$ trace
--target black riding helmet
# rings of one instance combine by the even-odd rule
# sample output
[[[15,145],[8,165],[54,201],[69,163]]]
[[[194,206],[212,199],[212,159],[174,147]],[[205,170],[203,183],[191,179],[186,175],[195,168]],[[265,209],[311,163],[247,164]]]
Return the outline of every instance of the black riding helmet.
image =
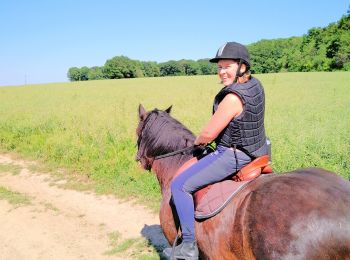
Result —
[[[235,42],[228,42],[223,45],[223,46],[219,48],[216,54],[215,58],[210,59],[210,62],[215,63],[216,63],[220,60],[225,59],[242,60],[242,63],[245,63],[248,68],[250,67],[250,56],[248,51],[246,47],[243,45],[239,43]]]
[[[232,60],[239,60],[239,68],[238,68],[235,82],[237,79],[237,77],[241,77],[244,73],[239,73],[242,62],[243,63],[247,66],[247,70],[245,71],[248,71],[250,67],[250,56],[247,48],[243,45],[239,43],[235,42],[228,42],[226,43],[220,47],[217,52],[215,58],[210,59],[209,61],[213,63],[218,63],[219,60],[229,59]]]

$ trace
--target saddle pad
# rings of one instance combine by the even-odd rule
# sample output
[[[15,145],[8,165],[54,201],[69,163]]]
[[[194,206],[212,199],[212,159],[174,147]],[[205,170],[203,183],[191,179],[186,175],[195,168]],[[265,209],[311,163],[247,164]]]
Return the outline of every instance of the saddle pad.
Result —
[[[226,181],[219,182],[212,185],[205,195],[201,198],[199,202],[196,202],[195,209],[195,219],[204,219],[212,217],[219,213],[237,193],[247,185],[251,180],[238,182],[231,180],[224,180]]]

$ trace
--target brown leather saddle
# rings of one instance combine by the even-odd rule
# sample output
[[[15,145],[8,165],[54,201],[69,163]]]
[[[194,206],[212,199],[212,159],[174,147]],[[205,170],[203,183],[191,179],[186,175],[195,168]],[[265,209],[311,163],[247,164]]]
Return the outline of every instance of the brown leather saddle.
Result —
[[[198,219],[204,219],[209,218],[215,215],[220,212],[237,193],[242,189],[250,182],[258,177],[263,174],[268,174],[273,172],[269,159],[269,155],[265,155],[255,159],[238,171],[232,178],[216,183],[209,185],[194,193],[195,213],[195,217]]]

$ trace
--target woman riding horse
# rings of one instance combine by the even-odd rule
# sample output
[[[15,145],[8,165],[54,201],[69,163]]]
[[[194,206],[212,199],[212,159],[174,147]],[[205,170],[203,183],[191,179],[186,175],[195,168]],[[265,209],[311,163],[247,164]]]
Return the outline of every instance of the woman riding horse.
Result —
[[[239,259],[334,259],[350,259],[350,182],[334,173],[318,168],[307,168],[279,174],[268,174],[264,177],[257,177],[227,201],[221,211],[213,215],[195,221],[197,243],[201,259],[213,260],[218,259],[228,260]],[[195,138],[192,132],[170,115],[170,107],[164,111],[156,109],[147,112],[141,104],[139,110],[139,121],[136,131],[138,139],[136,159],[144,169],[151,170],[156,174],[161,190],[162,198],[160,206],[160,224],[164,234],[170,244],[174,244],[176,240],[178,223],[177,215],[173,214],[170,185],[172,181],[181,170],[193,156],[185,152],[192,148]],[[231,181],[229,187],[240,185]],[[181,259],[192,259],[186,256]]]
[[[181,174],[172,181],[171,187],[172,197],[180,223],[182,234],[182,243],[174,248],[173,253],[171,248],[164,249],[164,254],[170,258],[171,254],[175,259],[198,259],[199,254],[195,234],[195,226],[193,193],[203,187],[213,183],[221,181],[239,170],[253,159],[268,153],[264,124],[264,116],[265,100],[263,87],[259,81],[250,75],[250,57],[246,47],[236,42],[228,42],[221,47],[210,61],[218,64],[218,74],[224,86],[215,97],[213,107],[213,115],[209,121],[195,141],[193,145],[205,145],[215,140],[217,150],[199,160],[194,158],[180,169]]]

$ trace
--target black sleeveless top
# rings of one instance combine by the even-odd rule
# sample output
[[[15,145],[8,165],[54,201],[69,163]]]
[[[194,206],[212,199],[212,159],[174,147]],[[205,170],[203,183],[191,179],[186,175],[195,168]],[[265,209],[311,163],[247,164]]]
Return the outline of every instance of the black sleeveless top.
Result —
[[[243,104],[243,112],[237,117],[233,118],[230,122],[222,131],[215,140],[216,144],[228,147],[232,147],[236,146],[236,148],[246,153],[252,157],[258,157],[268,153],[264,124],[265,96],[263,88],[260,82],[256,78],[251,78],[248,82],[240,84],[235,83],[222,89],[216,96],[214,100],[213,113],[217,110],[218,106],[227,94],[233,93],[239,96]]]

